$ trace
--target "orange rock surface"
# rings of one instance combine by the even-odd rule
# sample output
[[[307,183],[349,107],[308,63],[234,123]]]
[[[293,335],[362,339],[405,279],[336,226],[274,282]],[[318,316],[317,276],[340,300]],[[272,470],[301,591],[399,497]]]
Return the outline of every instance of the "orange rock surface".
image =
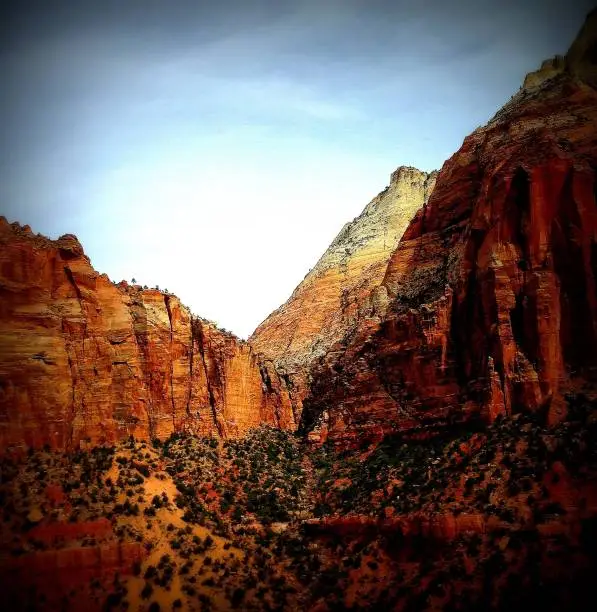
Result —
[[[334,534],[344,537],[350,537],[379,534],[399,534],[404,537],[422,536],[429,539],[446,540],[452,540],[464,533],[483,533],[491,528],[495,529],[499,528],[499,523],[487,525],[487,517],[481,514],[463,514],[456,516],[449,514],[439,514],[433,517],[410,515],[394,518],[376,519],[366,516],[348,516],[320,519],[311,519],[305,522],[306,531],[316,534]]]
[[[563,416],[562,394],[571,381],[595,382],[597,369],[597,66],[594,50],[597,39],[597,13],[593,12],[566,57],[546,63],[488,124],[466,138],[460,150],[443,165],[428,203],[417,214],[388,263],[383,284],[391,303],[382,323],[373,318],[363,319],[357,329],[334,346],[316,367],[310,392],[304,403],[302,430],[307,432],[323,421],[332,439],[350,441],[361,435],[379,436],[380,432],[403,430],[419,436],[456,421],[477,418],[493,420],[498,414],[529,410],[543,410],[553,423]]]
[[[292,387],[292,398],[297,420],[300,415],[302,400],[308,388],[310,367],[316,359],[322,356],[365,316],[378,316],[384,313],[387,302],[386,292],[378,287],[383,279],[388,260],[411,219],[427,200],[432,191],[437,172],[427,173],[409,167],[400,167],[391,176],[390,185],[369,203],[358,218],[346,224],[316,265],[296,288],[289,300],[274,312],[255,330],[250,340],[256,350],[268,356]]]
[[[117,286],[94,270],[75,236],[67,235],[54,242],[1,218],[0,223],[0,445],[3,449],[24,444],[73,448],[85,443],[109,442],[131,434],[141,437],[162,437],[181,428],[225,437],[241,435],[249,428],[264,422],[287,428],[295,427],[288,392],[271,364],[259,358],[250,346],[208,322],[192,316],[175,296],[122,283]]]
[[[52,550],[39,551],[18,557],[7,557],[0,559],[0,569],[2,573],[4,590],[3,597],[7,609],[26,609],[26,600],[30,593],[41,592],[44,596],[44,609],[51,610],[65,609],[65,595],[77,588],[83,587],[93,580],[109,585],[113,583],[115,576],[126,576],[132,574],[134,566],[146,557],[146,552],[142,544],[134,542],[112,543],[86,547],[76,546]],[[78,595],[70,602],[69,609],[92,611],[106,609],[86,595]]]

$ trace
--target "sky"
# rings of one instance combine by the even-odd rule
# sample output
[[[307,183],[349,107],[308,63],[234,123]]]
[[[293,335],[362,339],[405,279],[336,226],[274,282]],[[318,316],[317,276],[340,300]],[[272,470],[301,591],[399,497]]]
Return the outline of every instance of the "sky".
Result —
[[[69,232],[77,235],[95,268],[117,282],[124,279],[169,289],[195,312],[244,337],[287,298],[347,221],[351,221],[388,182],[391,171],[403,164],[429,171],[440,167],[472,130],[486,122],[519,88],[525,74],[537,68],[543,59],[566,51],[595,0],[452,0],[217,0],[69,0],[9,0],[0,10],[0,214],[53,238]]]

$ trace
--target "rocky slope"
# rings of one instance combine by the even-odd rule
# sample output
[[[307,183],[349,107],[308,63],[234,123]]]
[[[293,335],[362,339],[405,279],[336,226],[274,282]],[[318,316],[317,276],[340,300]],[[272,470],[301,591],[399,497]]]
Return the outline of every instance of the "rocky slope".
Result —
[[[595,381],[597,352],[597,79],[597,13],[593,12],[566,57],[546,63],[488,124],[466,138],[460,150],[443,165],[429,201],[411,223],[389,261],[382,285],[391,303],[383,322],[365,318],[356,330],[334,346],[317,365],[310,393],[304,404],[302,428],[305,432],[327,417],[332,438],[351,440],[363,435],[377,436],[392,430],[421,432],[471,418],[492,420],[498,415],[530,410],[545,412],[552,422],[562,418],[564,389]]]
[[[597,403],[579,395],[570,398],[568,417],[556,427],[548,427],[535,413],[498,418],[491,426],[454,428],[428,440],[408,440],[399,434],[348,453],[324,444],[316,448],[277,428],[261,426],[240,439],[223,440],[176,433],[157,445],[132,440],[74,453],[39,450],[18,457],[0,456],[0,585],[6,610],[186,610],[204,612],[211,610],[509,610],[587,610],[597,563]]]
[[[387,303],[385,292],[373,291],[381,284],[388,260],[411,219],[428,199],[435,183],[436,172],[426,173],[410,167],[400,167],[391,176],[390,185],[369,203],[358,218],[346,224],[316,265],[296,288],[289,300],[267,318],[255,331],[249,340],[256,349],[272,359],[276,367],[292,385],[292,396],[297,419],[300,413],[303,397],[307,389],[309,367],[318,358],[325,354],[333,343],[339,340],[365,316],[380,316],[384,311]]]
[[[49,445],[69,448],[78,447],[83,442],[110,442],[131,434],[143,437],[162,437],[183,428],[207,435],[236,436],[261,423],[268,423],[287,428],[295,427],[287,391],[270,363],[258,358],[250,346],[200,318],[193,317],[175,296],[124,284],[116,285],[93,269],[76,237],[67,235],[54,242],[1,218],[0,225],[0,446],[4,449],[12,445]]]

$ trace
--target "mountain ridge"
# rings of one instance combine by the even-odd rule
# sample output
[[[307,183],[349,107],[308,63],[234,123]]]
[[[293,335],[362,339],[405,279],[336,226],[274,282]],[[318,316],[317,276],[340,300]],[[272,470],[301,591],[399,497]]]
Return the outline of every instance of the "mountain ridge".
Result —
[[[287,301],[269,315],[248,338],[252,345],[275,363],[276,367],[289,381],[293,388],[293,403],[296,415],[300,414],[302,399],[309,383],[309,369],[312,363],[326,351],[363,316],[379,316],[385,308],[383,295],[375,294],[376,287],[381,283],[384,268],[389,256],[415,212],[424,205],[433,189],[437,172],[426,173],[412,167],[401,166],[391,174],[390,184],[369,202],[360,215],[345,224],[315,265],[297,286]]]

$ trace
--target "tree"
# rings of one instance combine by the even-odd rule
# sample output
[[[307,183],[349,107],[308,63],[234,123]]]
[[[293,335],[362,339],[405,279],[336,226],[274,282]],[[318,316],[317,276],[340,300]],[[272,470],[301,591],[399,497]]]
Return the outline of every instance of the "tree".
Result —
[[[137,280],[133,277],[131,280],[132,285],[133,284],[136,284],[137,282]]]
[[[150,583],[146,582],[141,592],[141,597],[144,599],[148,599],[151,595],[153,592],[153,587]]]
[[[243,600],[245,596],[245,589],[239,587],[234,590],[234,591],[231,598],[231,603],[233,608],[235,608],[239,607]]]

